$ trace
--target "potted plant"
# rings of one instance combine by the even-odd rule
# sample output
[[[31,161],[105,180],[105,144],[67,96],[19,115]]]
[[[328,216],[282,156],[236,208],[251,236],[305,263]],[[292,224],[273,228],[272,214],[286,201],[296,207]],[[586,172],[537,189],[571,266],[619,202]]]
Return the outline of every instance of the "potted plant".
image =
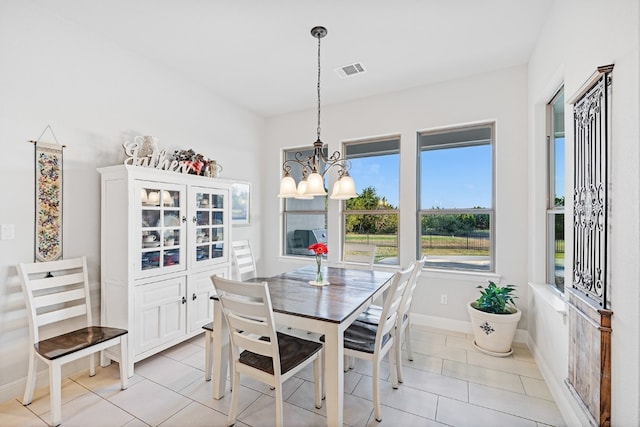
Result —
[[[477,300],[469,302],[467,307],[471,320],[474,336],[474,347],[483,352],[495,356],[504,357],[512,354],[512,343],[518,322],[522,313],[515,305],[513,293],[515,289],[513,285],[498,286],[490,280],[488,286],[484,287],[479,285],[481,295]]]

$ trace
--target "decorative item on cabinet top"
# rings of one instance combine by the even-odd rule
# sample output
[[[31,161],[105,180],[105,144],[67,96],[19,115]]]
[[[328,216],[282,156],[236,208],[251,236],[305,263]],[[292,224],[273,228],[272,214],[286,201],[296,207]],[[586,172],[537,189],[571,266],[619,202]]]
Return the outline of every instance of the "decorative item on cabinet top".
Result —
[[[192,149],[182,150],[176,150],[170,155],[165,148],[161,150],[158,146],[158,138],[151,136],[136,136],[133,141],[125,142],[123,146],[125,152],[125,156],[124,164],[177,172],[205,176],[214,178],[218,177],[223,168],[217,161],[204,156],[203,154],[197,153]]]

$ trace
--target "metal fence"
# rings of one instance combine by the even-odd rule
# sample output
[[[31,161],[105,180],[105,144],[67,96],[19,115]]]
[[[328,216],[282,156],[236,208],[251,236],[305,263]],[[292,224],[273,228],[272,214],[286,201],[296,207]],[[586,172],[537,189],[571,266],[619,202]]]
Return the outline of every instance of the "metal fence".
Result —
[[[422,249],[438,249],[449,250],[454,249],[458,250],[481,251],[489,251],[490,247],[490,241],[489,232],[485,230],[483,231],[473,231],[465,233],[449,234],[434,232],[428,232],[428,234],[422,236]]]

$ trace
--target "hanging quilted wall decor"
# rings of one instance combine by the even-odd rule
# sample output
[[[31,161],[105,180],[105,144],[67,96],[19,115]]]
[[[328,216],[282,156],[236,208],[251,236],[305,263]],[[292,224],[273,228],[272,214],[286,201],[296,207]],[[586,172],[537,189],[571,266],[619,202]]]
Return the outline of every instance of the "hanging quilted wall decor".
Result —
[[[63,205],[63,146],[39,141],[33,141],[35,149],[35,261],[45,262],[63,259],[63,223],[62,219]]]

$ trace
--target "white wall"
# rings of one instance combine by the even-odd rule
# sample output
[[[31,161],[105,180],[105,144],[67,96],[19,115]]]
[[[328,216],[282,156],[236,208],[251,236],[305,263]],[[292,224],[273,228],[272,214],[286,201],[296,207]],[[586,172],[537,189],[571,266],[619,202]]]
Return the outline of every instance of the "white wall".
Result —
[[[530,209],[529,222],[529,280],[534,291],[530,293],[529,320],[530,343],[551,390],[570,425],[586,425],[586,420],[573,400],[563,382],[567,375],[568,328],[562,315],[555,312],[563,303],[544,286],[544,225],[545,195],[544,106],[561,82],[565,83],[565,99],[569,99],[600,65],[615,64],[613,75],[612,140],[610,144],[611,165],[610,198],[611,215],[610,220],[610,273],[612,321],[612,426],[639,425],[640,377],[639,314],[640,294],[638,284],[640,251],[638,238],[640,218],[639,207],[639,112],[639,8],[637,0],[618,0],[611,2],[592,0],[556,0],[547,24],[529,64],[529,169],[540,173],[531,174],[528,188]],[[567,146],[570,154],[573,139],[571,110],[568,105],[565,122]],[[572,157],[567,155],[567,196],[572,195]],[[571,253],[567,253],[566,284],[571,282]],[[565,228],[571,232],[571,216],[569,211]]]
[[[65,256],[88,255],[91,280],[97,298],[99,275],[99,178],[95,168],[122,162],[122,140],[138,134],[153,134],[169,149],[191,148],[218,159],[225,169],[222,176],[253,182],[252,223],[250,227],[234,227],[234,238],[251,238],[263,275],[274,274],[305,262],[279,257],[280,226],[278,191],[279,169],[281,148],[309,146],[315,140],[316,112],[312,110],[269,119],[266,126],[262,119],[141,58],[50,12],[19,1],[0,3],[0,140],[1,224],[16,224],[16,239],[0,242],[0,401],[20,394],[26,372],[27,325],[22,295],[15,274],[15,263],[33,259],[33,146],[26,141],[38,137],[47,124],[52,125],[59,141],[65,145]],[[615,62],[612,157],[612,246],[613,372],[613,425],[637,425],[640,417],[639,254],[640,195],[639,152],[639,13],[637,0],[557,0],[529,65],[460,80],[323,108],[322,138],[334,151],[343,140],[384,135],[401,135],[401,265],[415,258],[415,148],[417,131],[484,121],[496,121],[496,217],[496,272],[503,282],[519,285],[519,305],[529,311],[519,326],[528,329],[536,358],[568,420],[579,426],[583,421],[563,386],[567,364],[567,329],[562,316],[554,310],[560,305],[544,289],[544,195],[543,106],[563,80],[568,98],[598,66]],[[455,324],[468,321],[463,305],[476,295],[475,285],[486,280],[484,275],[444,274],[427,270],[417,291],[415,310],[425,318]],[[339,213],[336,201],[329,206],[330,261],[337,261]],[[438,304],[441,293],[448,293],[448,306]],[[529,292],[528,281],[537,291]],[[261,170],[262,159],[268,168]]]
[[[87,255],[96,316],[99,304],[100,208],[99,177],[96,168],[120,163],[125,159],[121,143],[135,135],[150,134],[158,137],[160,146],[169,150],[190,148],[218,160],[224,168],[222,177],[244,180],[254,184],[252,226],[233,228],[237,238],[251,238],[259,258],[261,217],[259,185],[261,140],[264,129],[263,119],[226,101],[132,53],[93,34],[91,30],[66,21],[52,13],[23,2],[0,2],[0,147],[0,185],[2,196],[0,204],[0,224],[15,224],[15,240],[0,240],[0,402],[22,392],[27,369],[28,328],[22,293],[16,275],[15,264],[33,261],[34,195],[34,148],[27,140],[38,138],[47,125],[51,125],[59,142],[66,145],[64,157],[64,257]],[[47,133],[43,139],[52,140]]]
[[[526,279],[527,189],[527,110],[526,106],[527,74],[525,65],[461,80],[374,97],[343,104],[322,107],[322,140],[329,145],[329,150],[341,150],[341,141],[387,135],[400,135],[401,142],[400,205],[400,264],[405,266],[415,258],[416,226],[416,157],[417,132],[426,130],[472,123],[495,121],[496,125],[496,249],[496,274],[504,282],[518,285],[521,306],[526,310],[527,292]],[[468,301],[477,298],[477,284],[485,284],[488,278],[496,279],[496,275],[453,273],[446,274],[426,270],[417,289],[413,309],[417,314],[449,320],[448,325],[453,327],[469,320],[465,306]],[[316,111],[306,111],[273,118],[267,121],[268,162],[275,165],[281,162],[280,149],[312,144],[315,129]],[[264,230],[265,256],[266,263],[261,266],[267,274],[274,274],[305,262],[279,256],[280,229],[274,226]],[[275,197],[278,191],[280,171],[273,169],[265,179],[264,196],[263,200],[265,223],[281,224],[279,199]],[[339,223],[339,202],[329,201],[329,263],[338,261]],[[439,295],[448,294],[448,305],[441,305]],[[521,321],[519,328],[526,328],[526,321]]]

